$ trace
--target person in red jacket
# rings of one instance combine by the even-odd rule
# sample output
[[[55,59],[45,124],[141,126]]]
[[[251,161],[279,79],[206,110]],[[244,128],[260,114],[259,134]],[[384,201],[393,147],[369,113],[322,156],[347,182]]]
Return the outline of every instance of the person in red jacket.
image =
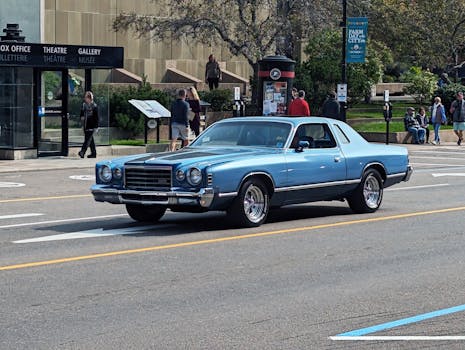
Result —
[[[292,116],[310,116],[310,109],[308,104],[305,100],[305,92],[301,89],[298,93],[298,98],[294,99],[290,104],[289,108],[289,112],[288,114]]]

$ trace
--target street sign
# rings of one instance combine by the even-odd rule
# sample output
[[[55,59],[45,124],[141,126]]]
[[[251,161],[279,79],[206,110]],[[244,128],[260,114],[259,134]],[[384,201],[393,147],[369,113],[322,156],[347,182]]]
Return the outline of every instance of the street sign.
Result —
[[[337,84],[337,101],[340,102],[347,102],[347,84]]]

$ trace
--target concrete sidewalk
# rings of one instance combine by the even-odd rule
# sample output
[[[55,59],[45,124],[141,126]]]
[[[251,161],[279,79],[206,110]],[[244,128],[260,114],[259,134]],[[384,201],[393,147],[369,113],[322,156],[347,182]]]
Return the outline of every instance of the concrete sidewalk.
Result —
[[[31,171],[67,169],[93,168],[96,162],[101,160],[108,159],[134,154],[145,153],[145,146],[103,146],[101,147],[97,147],[97,158],[80,158],[77,153],[81,149],[77,147],[69,149],[69,157],[59,156],[42,157],[33,159],[9,160],[0,160],[0,173],[5,173]]]
[[[66,157],[43,157],[35,159],[13,160],[0,160],[0,173],[7,173],[31,171],[53,170],[66,169],[92,169],[97,161],[101,160],[114,158],[131,154],[145,153],[145,147],[141,146],[113,146],[109,149],[98,148],[98,158],[81,158],[70,151],[70,156]],[[430,144],[419,145],[415,144],[389,144],[392,145],[406,147],[410,152],[415,151],[428,151],[433,152],[436,150],[445,150],[457,152],[465,152],[465,144],[459,147],[456,143],[448,142],[437,146]]]

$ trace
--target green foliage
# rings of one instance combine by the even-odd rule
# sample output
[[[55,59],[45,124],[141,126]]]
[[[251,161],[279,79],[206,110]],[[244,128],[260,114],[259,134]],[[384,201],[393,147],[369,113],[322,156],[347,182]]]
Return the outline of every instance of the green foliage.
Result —
[[[455,83],[450,83],[452,84],[448,84],[443,87],[436,90],[434,92],[433,98],[437,96],[441,98],[441,101],[443,105],[444,105],[446,109],[446,113],[450,114],[449,113],[449,110],[452,103],[456,98],[456,96],[457,92],[461,91],[465,92],[465,86],[461,84]]]
[[[310,40],[305,50],[308,58],[305,62],[297,65],[296,72],[295,86],[306,91],[312,107],[321,106],[328,92],[336,90],[337,84],[341,82],[341,55],[342,35],[339,30],[332,29],[319,32]],[[349,64],[347,68],[348,86],[348,94],[349,100],[357,101],[364,97],[369,96],[372,86],[380,81],[385,64],[389,63],[392,59],[387,48],[381,44],[374,42],[369,42],[367,48],[366,63],[362,64]]]
[[[232,110],[232,103],[234,97],[232,91],[224,89],[215,89],[210,91],[199,91],[199,95],[200,99],[211,104],[210,110],[215,111],[227,111]]]
[[[42,79],[43,77],[45,88],[45,97],[47,100],[47,96],[50,91],[53,95],[53,98],[58,98],[61,94],[62,82],[61,78],[61,74],[60,72],[50,71],[44,71]]]
[[[403,82],[410,83],[405,89],[404,87],[404,92],[407,94],[413,95],[415,99],[418,103],[422,103],[425,101],[431,101],[434,91],[437,86],[437,77],[432,73],[428,71],[422,70],[421,67],[412,66],[409,70],[400,77]]]
[[[134,136],[144,130],[144,126],[145,116],[141,113],[133,106],[128,102],[130,99],[149,100],[156,100],[164,106],[169,109],[172,100],[168,93],[154,89],[145,81],[137,87],[131,86],[123,88],[118,88],[113,91],[110,96],[110,125],[122,128],[122,129],[129,130]]]
[[[386,122],[382,121],[378,122],[376,122],[358,123],[352,126],[356,131],[361,132],[386,132]],[[403,121],[394,121],[389,123],[389,131],[392,132],[401,132],[405,131],[405,129]]]

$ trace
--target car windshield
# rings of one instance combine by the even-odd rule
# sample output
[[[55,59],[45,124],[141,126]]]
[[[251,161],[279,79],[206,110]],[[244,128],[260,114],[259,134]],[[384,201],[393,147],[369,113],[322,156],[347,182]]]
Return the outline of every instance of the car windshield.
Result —
[[[283,148],[291,130],[291,124],[275,122],[249,122],[240,121],[236,122],[218,123],[214,124],[199,136],[191,145],[195,147],[204,146],[208,147],[225,146],[252,146],[276,148]]]

